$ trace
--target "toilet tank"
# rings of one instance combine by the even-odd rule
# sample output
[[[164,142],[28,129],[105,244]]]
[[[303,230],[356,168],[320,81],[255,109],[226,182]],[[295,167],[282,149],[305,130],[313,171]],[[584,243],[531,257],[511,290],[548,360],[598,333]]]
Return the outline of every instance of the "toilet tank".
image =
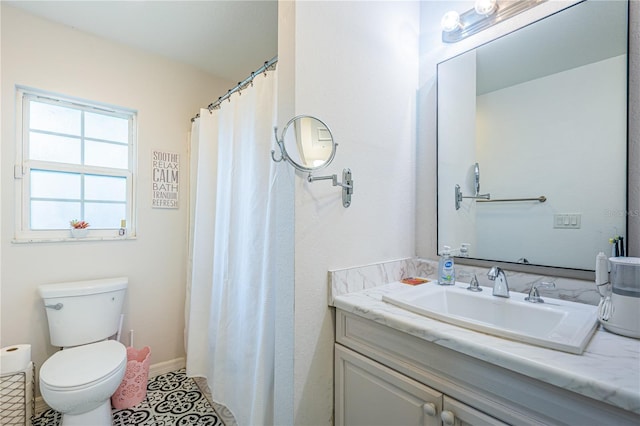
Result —
[[[115,278],[41,285],[37,288],[43,300],[48,321],[51,345],[61,347],[77,346],[103,340],[117,333],[125,295],[128,284],[128,277]]]

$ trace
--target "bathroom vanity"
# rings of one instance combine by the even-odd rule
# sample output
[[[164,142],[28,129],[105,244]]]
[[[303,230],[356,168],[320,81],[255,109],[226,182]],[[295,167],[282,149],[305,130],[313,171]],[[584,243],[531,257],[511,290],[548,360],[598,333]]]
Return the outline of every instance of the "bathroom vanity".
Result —
[[[508,340],[469,330],[415,314],[382,301],[383,294],[407,287],[398,282],[377,287],[336,296],[333,303],[336,309],[335,380],[335,424],[340,425],[388,425],[392,424],[437,425],[481,425],[522,424],[611,425],[640,424],[640,341],[620,336],[601,330],[596,332],[581,356]]]

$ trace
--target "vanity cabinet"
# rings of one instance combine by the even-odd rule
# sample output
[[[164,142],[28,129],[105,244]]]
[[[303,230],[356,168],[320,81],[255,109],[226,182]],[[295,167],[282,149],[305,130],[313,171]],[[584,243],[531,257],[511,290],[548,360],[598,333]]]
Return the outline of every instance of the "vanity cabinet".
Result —
[[[335,350],[336,426],[387,426],[391,425],[452,426],[476,425],[501,426],[506,424],[423,384],[363,356],[336,343]]]
[[[336,309],[335,379],[335,424],[348,426],[363,425],[503,425],[639,425],[640,416],[605,403],[552,385],[447,348],[447,342],[434,343],[342,310]]]

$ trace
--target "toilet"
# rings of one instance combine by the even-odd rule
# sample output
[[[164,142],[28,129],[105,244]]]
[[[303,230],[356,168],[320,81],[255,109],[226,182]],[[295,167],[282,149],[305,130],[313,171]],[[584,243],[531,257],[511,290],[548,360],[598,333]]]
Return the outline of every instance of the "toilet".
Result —
[[[110,397],[116,391],[124,376],[127,362],[126,347],[117,340],[106,340],[117,333],[125,294],[128,284],[128,277],[107,279],[40,285],[38,291],[43,301],[48,320],[51,345],[63,348],[44,362],[40,370],[40,392],[45,402],[53,409],[62,413],[62,426],[112,426]]]

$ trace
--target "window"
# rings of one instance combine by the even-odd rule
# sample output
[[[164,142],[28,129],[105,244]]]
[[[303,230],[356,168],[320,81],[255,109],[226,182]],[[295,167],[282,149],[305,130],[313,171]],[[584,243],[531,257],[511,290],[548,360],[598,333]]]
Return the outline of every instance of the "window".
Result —
[[[18,92],[18,122],[22,132],[18,138],[18,159],[15,174],[20,200],[17,204],[17,240],[57,239],[69,237],[70,220],[82,220],[90,223],[90,237],[117,237],[122,219],[126,221],[129,236],[133,235],[133,192],[135,113],[130,110],[73,100],[21,88]]]

